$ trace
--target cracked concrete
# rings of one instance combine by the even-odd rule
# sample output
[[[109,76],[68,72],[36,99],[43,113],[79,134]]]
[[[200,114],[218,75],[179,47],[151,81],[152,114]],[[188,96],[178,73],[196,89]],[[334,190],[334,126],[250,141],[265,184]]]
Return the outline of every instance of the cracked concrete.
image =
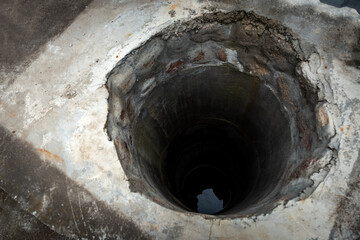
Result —
[[[360,117],[359,100],[360,92],[359,47],[360,19],[355,9],[345,8],[338,9],[315,0],[274,0],[265,2],[261,0],[211,1],[174,1],[158,3],[139,1],[112,1],[106,2],[94,0],[68,27],[55,37],[46,39],[35,55],[29,52],[25,59],[30,59],[22,71],[18,60],[11,64],[13,71],[1,70],[0,91],[0,123],[2,127],[0,145],[0,187],[25,216],[20,219],[28,219],[44,229],[44,237],[53,234],[67,238],[116,238],[120,239],[139,238],[167,239],[171,238],[186,239],[286,239],[355,239],[359,238],[358,179]],[[186,21],[210,12],[235,10],[253,11],[257,14],[281,23],[302,39],[314,45],[317,54],[309,55],[299,70],[307,76],[306,80],[316,87],[322,103],[318,105],[319,127],[326,123],[328,137],[332,137],[328,147],[338,152],[336,158],[326,154],[318,171],[312,174],[311,178],[317,187],[292,200],[280,203],[270,214],[232,219],[216,219],[167,209],[130,190],[114,146],[104,131],[107,114],[107,103],[108,93],[105,87],[106,76],[124,56],[176,21]],[[15,227],[11,234],[1,227],[0,234],[8,238],[22,231]],[[312,53],[311,45],[299,45],[304,52]],[[7,202],[6,209],[17,207]],[[173,17],[168,12],[172,10],[176,12]],[[200,54],[197,61],[202,61]]]

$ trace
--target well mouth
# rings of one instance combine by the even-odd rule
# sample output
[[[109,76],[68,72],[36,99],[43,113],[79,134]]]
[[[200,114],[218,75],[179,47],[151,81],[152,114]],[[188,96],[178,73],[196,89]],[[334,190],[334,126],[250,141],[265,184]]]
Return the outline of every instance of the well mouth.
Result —
[[[170,27],[124,58],[109,75],[107,85],[109,92],[109,113],[107,127],[110,137],[114,140],[120,161],[129,179],[131,189],[170,209],[222,216],[240,216],[265,213],[271,210],[279,200],[285,201],[299,195],[310,183],[306,179],[308,171],[299,170],[304,162],[320,158],[329,139],[321,139],[317,136],[315,111],[317,102],[316,89],[297,71],[302,55],[292,45],[293,38],[285,28],[258,16],[240,11],[221,15],[208,15],[196,20],[201,26],[193,30],[185,28],[194,24],[188,22]]]

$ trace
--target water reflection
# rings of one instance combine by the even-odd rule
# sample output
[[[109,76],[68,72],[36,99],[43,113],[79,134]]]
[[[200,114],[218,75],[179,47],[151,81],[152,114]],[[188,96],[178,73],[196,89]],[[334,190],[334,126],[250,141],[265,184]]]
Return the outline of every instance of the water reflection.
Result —
[[[215,214],[219,212],[224,209],[223,202],[223,200],[221,200],[217,197],[212,188],[208,189],[202,190],[202,194],[200,194],[196,197],[198,200],[197,206],[197,210],[199,213],[208,214]]]

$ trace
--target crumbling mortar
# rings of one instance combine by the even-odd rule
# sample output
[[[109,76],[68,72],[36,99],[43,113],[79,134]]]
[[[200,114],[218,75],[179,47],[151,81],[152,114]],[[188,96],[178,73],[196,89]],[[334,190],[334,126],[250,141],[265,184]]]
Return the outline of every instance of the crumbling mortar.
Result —
[[[316,188],[324,181],[330,172],[331,168],[337,164],[337,150],[334,154],[334,150],[328,147],[328,149],[332,150],[333,151],[331,159],[323,166],[318,168],[308,177],[309,179],[312,183],[312,185],[304,189],[299,196],[299,200],[303,200],[310,197],[314,193]],[[312,176],[316,174],[320,174],[323,170],[325,173],[325,175],[323,176],[321,181],[317,181],[317,185],[315,182],[312,178]]]
[[[297,39],[293,37],[294,35],[289,29],[270,19],[259,15],[253,12],[246,12],[242,10],[237,10],[239,11],[225,12],[207,13],[201,16],[196,18],[189,21],[183,22],[179,20],[173,23],[174,24],[167,27],[153,37],[159,37],[163,40],[168,40],[171,36],[180,37],[179,34],[183,32],[198,31],[202,28],[205,23],[212,23],[214,22],[222,24],[228,24],[235,23],[241,21],[250,25],[257,26],[256,24],[260,24],[265,27],[265,30],[270,31],[276,30],[276,33],[282,35],[286,41],[292,41]],[[263,35],[263,31],[261,35]]]

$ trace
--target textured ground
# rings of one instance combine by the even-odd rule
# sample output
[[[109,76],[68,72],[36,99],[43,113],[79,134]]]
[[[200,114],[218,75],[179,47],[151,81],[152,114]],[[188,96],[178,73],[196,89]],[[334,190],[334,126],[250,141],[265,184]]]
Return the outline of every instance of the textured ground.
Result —
[[[109,237],[121,239],[138,238],[175,239],[253,239],[359,239],[359,200],[360,99],[359,41],[360,31],[360,19],[355,9],[334,7],[320,3],[316,0],[272,0],[265,3],[261,0],[213,1],[190,1],[184,0],[164,2],[132,1],[105,1],[95,0],[82,12],[90,1],[46,1],[1,1],[0,94],[0,226],[0,236],[5,239],[18,237],[23,234],[29,238],[89,238],[93,236],[102,239]],[[106,76],[120,59],[165,27],[177,20],[191,19],[209,11],[231,11],[238,9],[252,11],[280,22],[291,29],[297,35],[315,44],[318,55],[313,55],[307,65],[302,66],[302,70],[320,90],[328,116],[329,130],[335,136],[328,147],[337,151],[337,158],[313,175],[315,191],[305,200],[295,200],[279,205],[271,214],[240,219],[216,219],[171,211],[129,190],[129,185],[118,160],[114,145],[109,141],[104,130],[107,114],[107,90],[104,86]]]

